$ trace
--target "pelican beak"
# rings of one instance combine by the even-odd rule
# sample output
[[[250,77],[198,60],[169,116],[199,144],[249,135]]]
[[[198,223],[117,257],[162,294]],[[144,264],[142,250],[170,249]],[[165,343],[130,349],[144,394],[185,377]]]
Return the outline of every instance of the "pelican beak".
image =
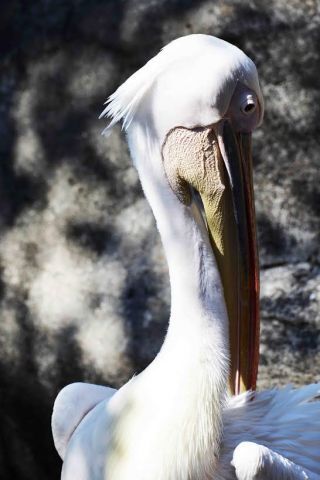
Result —
[[[228,120],[223,120],[215,126],[191,130],[180,127],[175,129],[168,134],[162,151],[165,169],[169,183],[180,200],[185,204],[191,204],[191,187],[199,192],[202,202],[211,246],[220,272],[229,322],[230,368],[229,386],[232,393],[237,394],[245,390],[255,389],[256,383],[259,353],[259,274],[255,219],[252,171],[251,142],[251,134],[234,132]]]
[[[228,121],[223,121],[217,134],[220,157],[220,162],[218,166],[225,189],[221,201],[223,216],[222,220],[205,205],[208,199],[204,201],[204,208],[208,210],[207,218],[208,228],[211,243],[219,268],[223,286],[229,321],[229,338],[231,363],[230,368],[230,392],[237,394],[250,389],[255,389],[257,376],[259,356],[259,273],[253,186],[251,144],[251,133],[234,133]]]

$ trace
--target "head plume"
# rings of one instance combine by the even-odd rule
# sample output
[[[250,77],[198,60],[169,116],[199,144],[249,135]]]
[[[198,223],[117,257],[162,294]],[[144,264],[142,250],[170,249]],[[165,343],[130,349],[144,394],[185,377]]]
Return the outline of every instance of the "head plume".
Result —
[[[162,127],[169,129],[180,124],[189,127],[214,123],[222,118],[226,111],[233,93],[239,80],[257,93],[261,109],[263,113],[263,101],[255,65],[240,49],[220,39],[207,35],[195,34],[176,39],[163,48],[160,52],[126,80],[108,99],[105,108],[99,118],[107,117],[112,120],[104,131],[106,134],[117,122],[122,121],[122,128],[128,130],[146,96],[155,87],[161,88],[161,105],[153,105],[153,109],[164,112],[169,116],[168,121]],[[172,100],[177,102],[175,112],[171,112]]]

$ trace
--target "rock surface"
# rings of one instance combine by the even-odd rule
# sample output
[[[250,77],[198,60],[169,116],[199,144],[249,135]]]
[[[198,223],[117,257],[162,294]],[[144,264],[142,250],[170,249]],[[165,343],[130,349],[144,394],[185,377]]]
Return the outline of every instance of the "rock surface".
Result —
[[[0,23],[1,40],[0,109],[0,196],[1,312],[0,335],[0,412],[2,424],[0,439],[0,478],[21,479],[59,479],[60,462],[53,448],[50,432],[50,414],[54,398],[62,385],[79,380],[119,385],[150,362],[160,347],[166,329],[169,312],[169,293],[166,263],[150,209],[144,198],[119,128],[107,140],[100,135],[103,125],[96,120],[104,100],[127,77],[169,41],[181,35],[200,32],[219,36],[243,49],[257,64],[266,101],[265,123],[254,139],[255,183],[262,276],[262,331],[260,388],[292,382],[296,384],[319,380],[320,284],[319,226],[320,180],[320,104],[319,71],[320,14],[318,1],[279,0],[261,1],[129,0],[92,1],[76,0],[41,0],[30,2],[12,1],[3,2]]]

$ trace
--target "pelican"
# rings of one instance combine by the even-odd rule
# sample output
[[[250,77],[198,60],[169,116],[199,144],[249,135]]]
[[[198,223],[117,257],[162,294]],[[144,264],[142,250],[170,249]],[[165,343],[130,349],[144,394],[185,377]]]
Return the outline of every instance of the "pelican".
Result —
[[[159,353],[147,368],[117,391],[108,387],[79,383],[68,385],[58,394],[53,410],[52,427],[55,446],[63,461],[62,480],[138,480],[289,479],[320,479],[320,424],[319,385],[314,384],[297,389],[290,387],[254,393],[257,373],[259,332],[258,305],[259,286],[250,144],[251,132],[262,122],[264,106],[255,65],[240,49],[218,38],[199,34],[180,38],[170,43],[118,88],[109,99],[102,115],[111,118],[107,131],[121,120],[126,133],[131,155],[147,199],[153,211],[168,263],[171,288],[171,313],[166,338]]]

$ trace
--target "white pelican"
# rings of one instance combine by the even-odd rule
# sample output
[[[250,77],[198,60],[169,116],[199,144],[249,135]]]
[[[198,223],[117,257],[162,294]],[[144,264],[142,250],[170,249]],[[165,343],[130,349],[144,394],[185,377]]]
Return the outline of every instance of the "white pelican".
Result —
[[[132,157],[145,193],[155,216],[168,262],[171,286],[171,314],[167,335],[161,350],[151,364],[117,391],[110,388],[80,383],[67,386],[59,393],[54,406],[52,426],[55,445],[63,461],[62,480],[113,480],[316,479],[320,479],[320,406],[316,399],[320,389],[316,384],[294,390],[290,387],[253,394],[247,391],[255,386],[258,357],[258,274],[250,151],[250,134],[263,118],[263,102],[255,65],[242,51],[226,42],[208,35],[192,35],[175,40],[126,81],[109,99],[103,114],[112,118],[109,128],[123,120]]]

